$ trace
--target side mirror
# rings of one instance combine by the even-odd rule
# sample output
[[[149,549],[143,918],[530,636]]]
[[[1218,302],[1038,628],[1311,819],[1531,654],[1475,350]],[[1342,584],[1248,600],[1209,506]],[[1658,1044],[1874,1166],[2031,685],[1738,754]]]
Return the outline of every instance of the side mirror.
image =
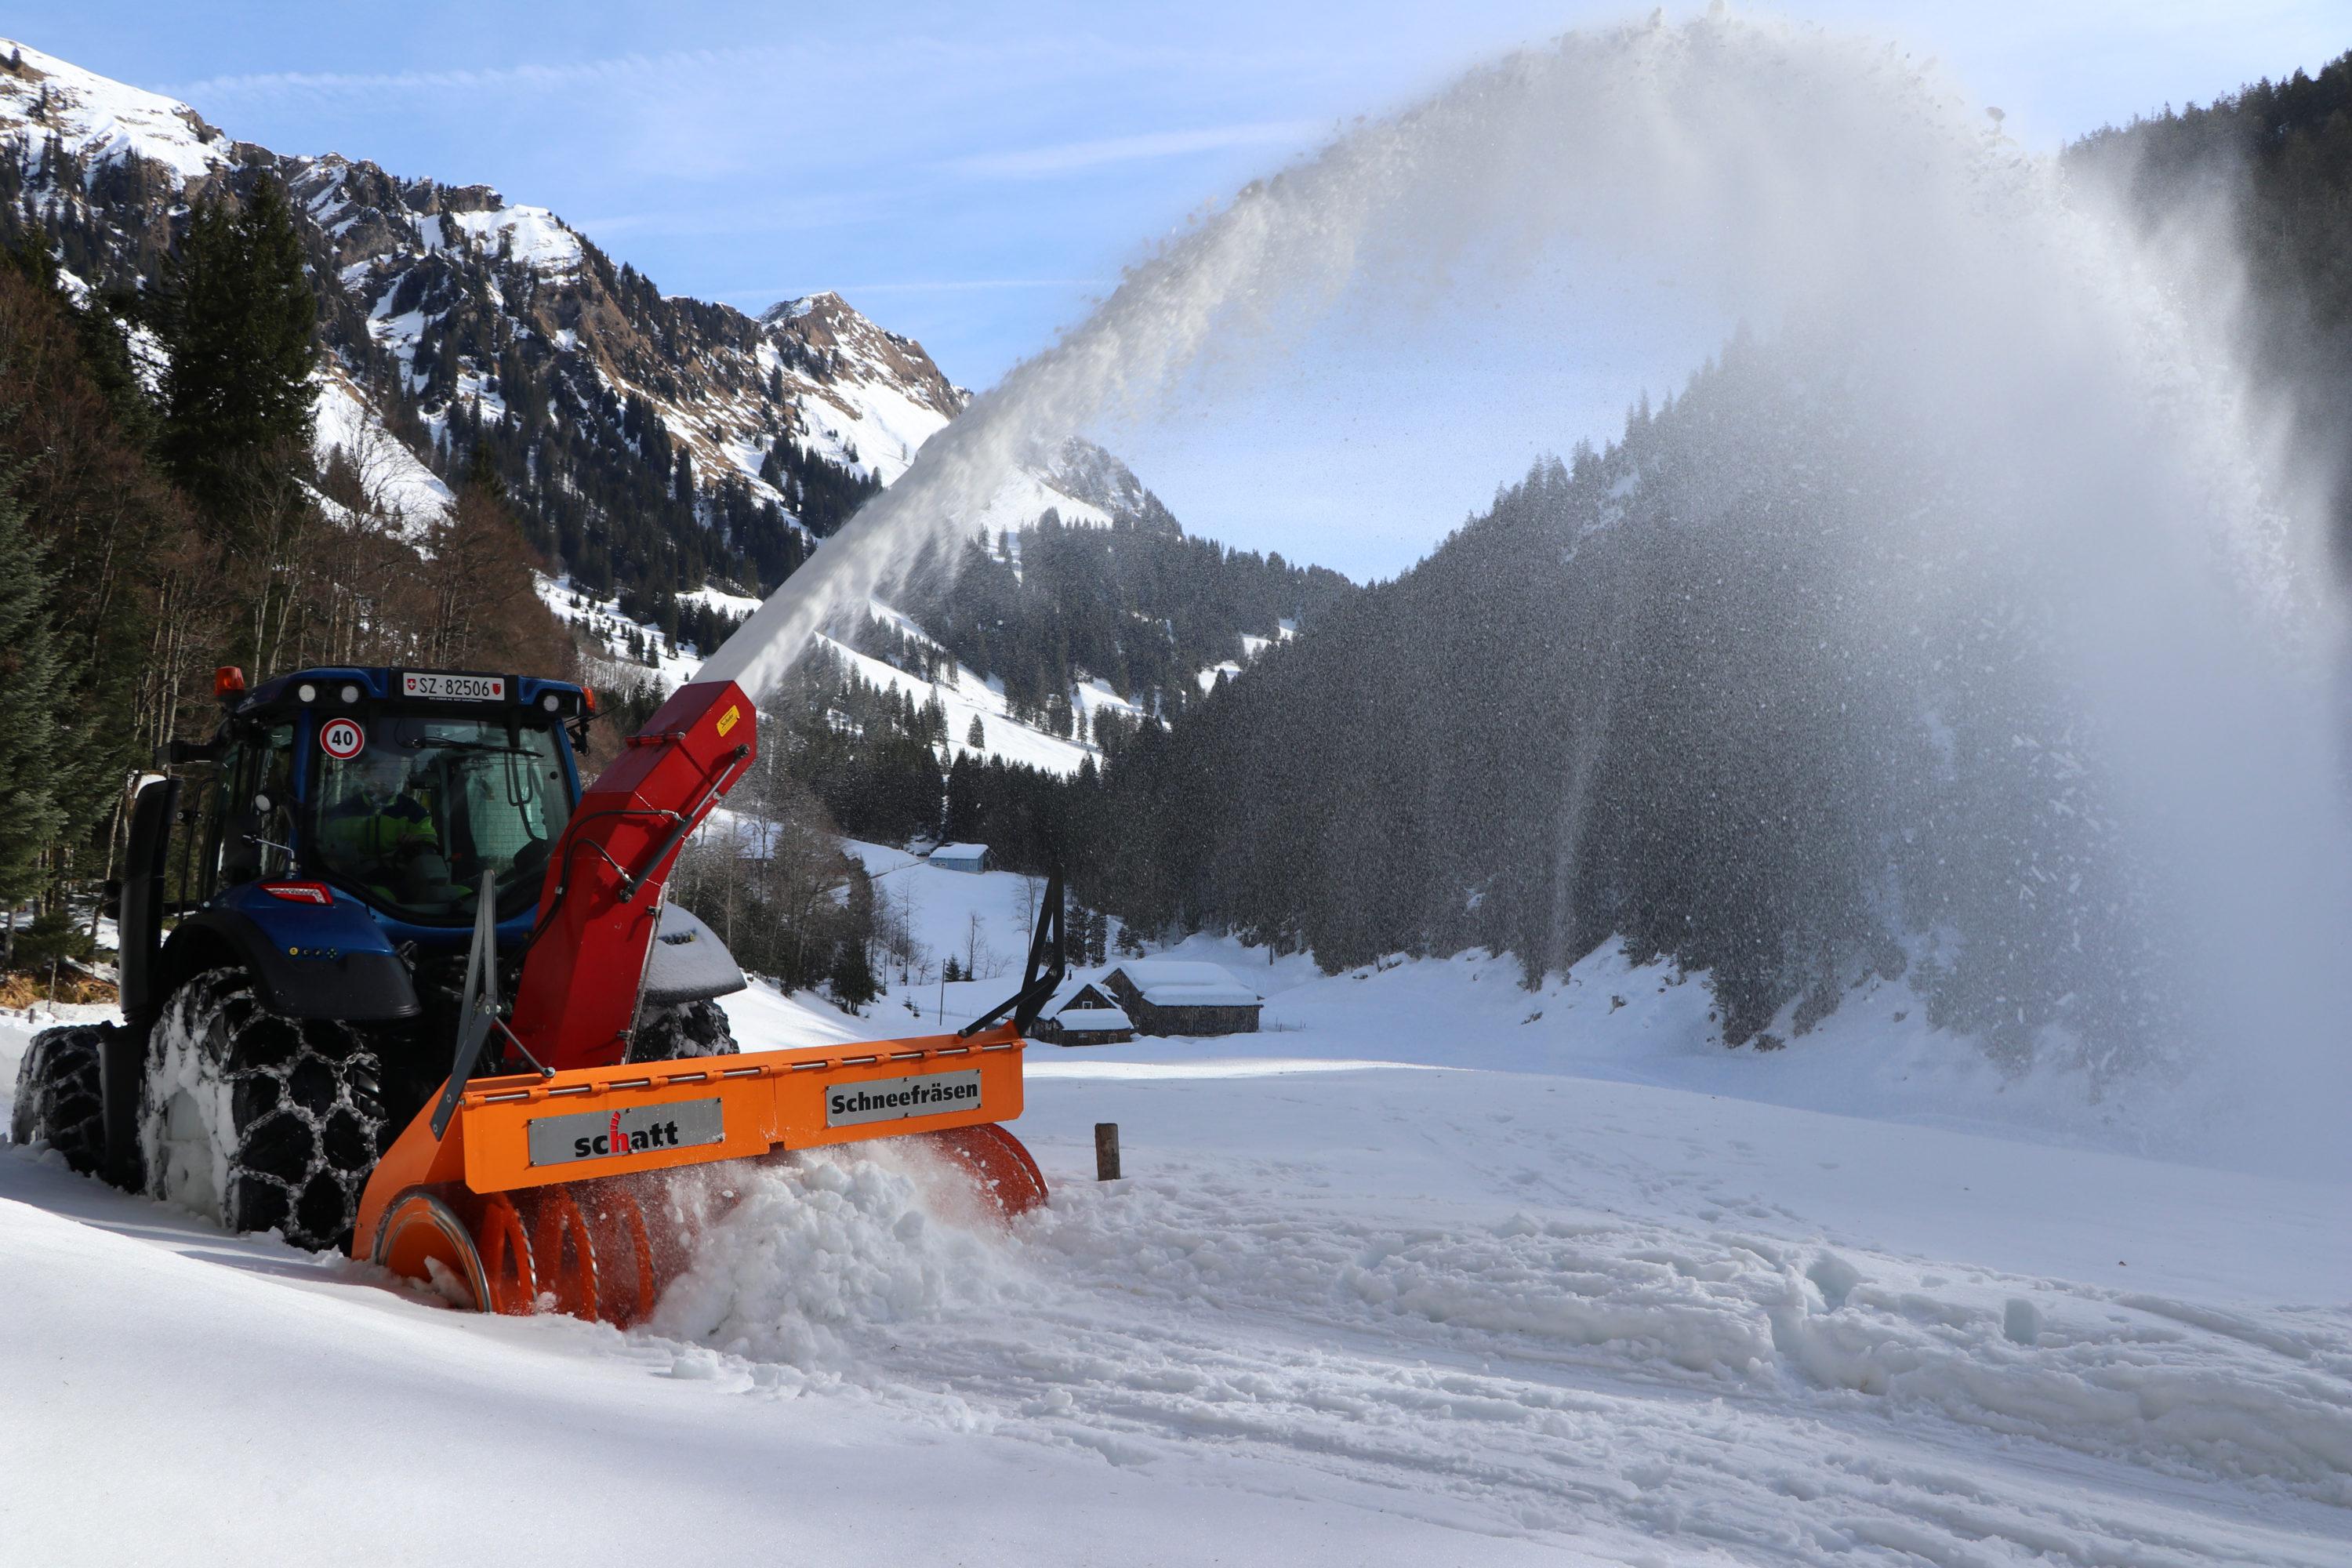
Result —
[[[173,765],[213,761],[218,757],[220,749],[217,742],[174,740],[156,748],[155,762],[159,770]]]

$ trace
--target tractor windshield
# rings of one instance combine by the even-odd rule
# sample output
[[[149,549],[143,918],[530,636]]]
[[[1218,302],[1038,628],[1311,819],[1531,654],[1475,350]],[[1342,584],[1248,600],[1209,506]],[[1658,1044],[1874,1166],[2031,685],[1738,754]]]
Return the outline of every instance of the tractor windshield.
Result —
[[[309,793],[309,857],[320,871],[395,915],[426,923],[470,921],[485,881],[495,886],[499,918],[510,918],[531,905],[572,805],[560,741],[549,726],[494,719],[389,713],[360,724],[360,747],[353,755],[335,755],[349,744],[343,736],[322,732],[318,782]]]

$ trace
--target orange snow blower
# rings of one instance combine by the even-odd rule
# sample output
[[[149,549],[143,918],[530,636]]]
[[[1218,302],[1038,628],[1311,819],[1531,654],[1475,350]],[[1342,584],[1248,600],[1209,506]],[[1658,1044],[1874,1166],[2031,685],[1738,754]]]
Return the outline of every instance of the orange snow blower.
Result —
[[[695,1238],[732,1198],[727,1173],[691,1169],[871,1139],[910,1139],[965,1174],[982,1211],[1010,1218],[1044,1203],[1046,1184],[1025,1148],[998,1123],[1022,1114],[1024,1036],[1064,977],[1061,879],[1051,879],[1019,992],[961,1032],[866,1044],[625,1063],[667,879],[682,845],[752,761],[756,723],[753,704],[731,680],[683,686],[582,796],[550,860],[510,1015],[501,1017],[491,900],[480,900],[451,1071],[437,1102],[419,1112],[377,1164],[362,1194],[352,1251],[475,1309],[512,1314],[551,1310],[623,1325],[641,1320],[691,1258]],[[473,1077],[494,1034],[524,1073]]]

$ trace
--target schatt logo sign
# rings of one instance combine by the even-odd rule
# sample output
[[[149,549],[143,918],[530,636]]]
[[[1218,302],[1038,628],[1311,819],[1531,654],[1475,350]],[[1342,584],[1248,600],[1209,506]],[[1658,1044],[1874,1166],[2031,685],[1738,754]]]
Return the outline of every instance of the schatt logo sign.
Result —
[[[723,1142],[724,1139],[721,1100],[713,1098],[530,1120],[527,1131],[529,1162],[536,1167]]]

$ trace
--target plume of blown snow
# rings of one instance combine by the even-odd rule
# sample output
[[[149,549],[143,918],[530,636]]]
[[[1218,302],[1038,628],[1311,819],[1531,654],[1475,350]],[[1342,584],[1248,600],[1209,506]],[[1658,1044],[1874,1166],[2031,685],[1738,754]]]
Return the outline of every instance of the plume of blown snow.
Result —
[[[1672,263],[1689,308],[1836,351],[1894,448],[1943,452],[1956,497],[1924,525],[1890,516],[1883,548],[1916,556],[1915,589],[1902,603],[1855,604],[1898,644],[1912,624],[2015,606],[2032,636],[1986,649],[1982,701],[1999,702],[2002,665],[2032,666],[2034,691],[2063,693],[2114,786],[2105,801],[2146,889],[2150,944],[2184,964],[2176,1090],[2236,1147],[2344,1160],[2335,1126],[2352,1086],[2337,1042],[2352,1000],[2336,952],[2352,934],[2352,863],[2335,752],[2337,615],[2306,505],[2308,472],[2232,360],[2230,311],[2189,307],[2179,245],[2138,239],[2049,161],[2019,151],[1953,87],[1885,46],[1789,24],[1720,16],[1575,36],[1506,58],[1250,186],[1137,264],[1093,313],[977,400],[703,666],[757,692],[773,683],[837,608],[863,604],[980,510],[1024,453],[1154,406],[1204,364],[1257,362],[1323,323],[1363,319],[1334,309],[1349,296],[1423,296],[1521,274],[1538,259],[1605,268]],[[2217,228],[2186,225],[2210,278]]]

